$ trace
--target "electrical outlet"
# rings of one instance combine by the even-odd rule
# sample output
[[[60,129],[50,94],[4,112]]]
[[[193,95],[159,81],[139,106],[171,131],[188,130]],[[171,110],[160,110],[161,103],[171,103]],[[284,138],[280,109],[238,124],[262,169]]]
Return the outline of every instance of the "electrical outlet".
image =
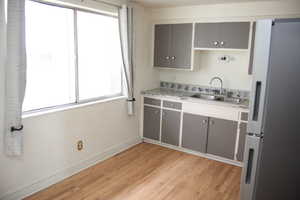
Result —
[[[77,150],[80,151],[83,149],[83,141],[81,140],[77,142]]]
[[[219,62],[225,63],[229,63],[229,62],[233,61],[233,57],[226,55],[218,57]]]

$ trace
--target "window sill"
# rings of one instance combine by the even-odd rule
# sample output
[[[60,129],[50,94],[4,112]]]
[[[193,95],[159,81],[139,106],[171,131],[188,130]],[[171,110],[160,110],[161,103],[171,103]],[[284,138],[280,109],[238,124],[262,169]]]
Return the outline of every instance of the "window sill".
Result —
[[[127,99],[127,97],[123,95],[122,96],[118,96],[109,98],[92,101],[80,103],[76,103],[59,106],[34,111],[24,112],[22,115],[22,119],[25,119],[38,116],[54,113],[69,110],[84,107],[93,105],[107,102],[120,100],[125,99]]]

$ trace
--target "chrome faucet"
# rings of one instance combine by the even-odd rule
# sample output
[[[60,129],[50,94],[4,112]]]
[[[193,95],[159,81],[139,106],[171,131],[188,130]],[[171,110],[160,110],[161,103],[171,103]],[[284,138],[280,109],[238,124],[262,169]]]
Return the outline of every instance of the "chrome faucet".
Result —
[[[210,84],[209,82],[211,88],[212,88],[212,84],[214,80],[219,80],[220,82],[220,89],[219,93],[222,94],[223,92],[223,80],[219,77],[214,77],[210,80]]]

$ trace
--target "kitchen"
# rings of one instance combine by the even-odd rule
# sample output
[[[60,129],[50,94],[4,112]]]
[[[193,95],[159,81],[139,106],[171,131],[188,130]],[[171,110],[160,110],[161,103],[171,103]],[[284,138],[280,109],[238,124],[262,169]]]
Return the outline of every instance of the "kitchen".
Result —
[[[285,162],[284,166],[293,168],[297,166],[295,159],[288,161],[283,158],[274,158],[275,155],[285,156],[285,151],[295,152],[297,148],[291,140],[296,140],[295,131],[290,128],[287,137],[289,142],[283,143],[285,150],[270,150],[279,144],[280,134],[284,126],[275,130],[273,123],[280,123],[275,111],[278,107],[286,107],[285,111],[281,109],[282,115],[294,113],[286,105],[282,105],[285,97],[279,97],[280,90],[287,94],[288,81],[283,85],[283,77],[297,73],[296,66],[299,61],[294,54],[288,55],[279,50],[279,46],[288,52],[290,47],[296,51],[299,47],[296,24],[296,19],[277,20],[231,21],[200,21],[193,18],[179,21],[172,19],[157,21],[153,24],[152,48],[154,52],[152,66],[159,70],[160,87],[142,92],[143,106],[141,110],[143,125],[143,132],[144,142],[154,144],[214,160],[238,166],[243,167],[241,182],[241,199],[296,199],[297,195],[292,188],[288,188],[287,180],[291,181],[293,186],[298,185],[291,172],[283,171],[279,163]],[[276,186],[274,183],[276,175],[280,171],[281,177],[285,179],[284,183],[278,183],[281,187],[278,192],[270,193]],[[279,67],[285,61],[289,61],[285,67],[289,69],[289,74]],[[159,13],[164,17],[171,17],[172,13]],[[292,84],[291,88],[295,90],[296,86]],[[292,122],[285,122],[293,127]],[[272,165],[274,169],[270,173],[270,169]],[[270,116],[271,109],[274,114]],[[225,81],[227,86],[223,87]],[[270,64],[270,68],[265,67]],[[279,78],[280,74],[284,76]]]
[[[299,33],[300,4],[294,0],[229,0],[198,0],[137,0],[133,1],[119,0],[24,0],[38,9],[31,11],[31,20],[35,19],[39,26],[47,24],[45,31],[41,33],[28,18],[27,25],[34,27],[26,32],[32,40],[28,40],[27,93],[32,92],[32,85],[34,53],[30,42],[42,35],[42,40],[34,44],[45,44],[40,52],[53,46],[68,43],[67,48],[41,55],[40,65],[51,66],[37,77],[41,84],[35,84],[39,96],[45,96],[45,100],[55,99],[61,88],[72,88],[61,93],[75,98],[69,102],[40,107],[34,110],[22,110],[21,125],[8,127],[11,133],[24,133],[20,155],[8,157],[4,151],[0,153],[0,199],[158,199],[219,199],[264,200],[299,199],[299,161],[295,159],[299,149],[299,141],[297,124],[299,77]],[[5,90],[2,83],[6,76],[0,64],[0,110],[6,110]],[[72,65],[63,73],[70,72],[65,76],[51,70],[62,58],[65,65]],[[68,13],[65,19],[41,13],[42,9],[50,13],[52,9],[60,10],[60,14]],[[81,90],[90,95],[99,91],[104,93],[89,99],[81,99]],[[56,80],[45,89],[42,83],[55,74]],[[0,148],[6,150],[7,146],[4,135]],[[0,119],[1,127],[6,116],[1,112]],[[124,30],[124,17],[128,31]],[[85,16],[94,22],[84,21]],[[41,20],[34,15],[37,10]],[[95,66],[103,71],[93,71]],[[55,89],[55,82],[62,87]],[[21,147],[19,142],[12,149]],[[107,94],[109,90],[119,92]],[[107,27],[101,27],[104,20]],[[59,30],[55,25],[61,23]],[[127,15],[132,8],[133,14]],[[61,36],[68,36],[63,41]],[[43,39],[49,38],[48,44]],[[87,74],[84,80],[80,78]],[[56,41],[50,39],[57,37]]]
[[[249,100],[252,75],[253,53],[255,26],[255,22],[215,22],[205,23],[194,22],[190,23],[168,24],[153,24],[154,33],[153,40],[154,47],[153,60],[154,69],[159,70],[161,80],[159,89],[147,90],[143,92],[144,109],[142,113],[144,118],[143,131],[144,141],[166,145],[170,145],[174,148],[178,147],[182,150],[221,161],[241,166],[243,159],[243,153],[249,109]]]

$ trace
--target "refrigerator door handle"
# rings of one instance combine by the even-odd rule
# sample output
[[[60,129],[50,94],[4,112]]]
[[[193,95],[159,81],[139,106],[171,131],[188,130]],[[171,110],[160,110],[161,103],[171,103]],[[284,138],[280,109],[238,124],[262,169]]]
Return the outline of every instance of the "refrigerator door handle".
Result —
[[[245,184],[249,184],[251,183],[251,179],[252,171],[253,163],[254,149],[252,148],[250,148],[248,152],[248,155],[247,164],[245,178]]]
[[[253,121],[258,121],[259,115],[259,109],[261,97],[262,82],[260,81],[256,81],[255,88],[255,94],[253,108],[252,116],[251,116]]]
[[[253,136],[247,135],[246,139],[246,143],[244,155],[244,165],[242,173],[241,188],[241,200],[254,200],[254,190],[256,173],[259,155],[259,154],[261,139],[260,137]]]

